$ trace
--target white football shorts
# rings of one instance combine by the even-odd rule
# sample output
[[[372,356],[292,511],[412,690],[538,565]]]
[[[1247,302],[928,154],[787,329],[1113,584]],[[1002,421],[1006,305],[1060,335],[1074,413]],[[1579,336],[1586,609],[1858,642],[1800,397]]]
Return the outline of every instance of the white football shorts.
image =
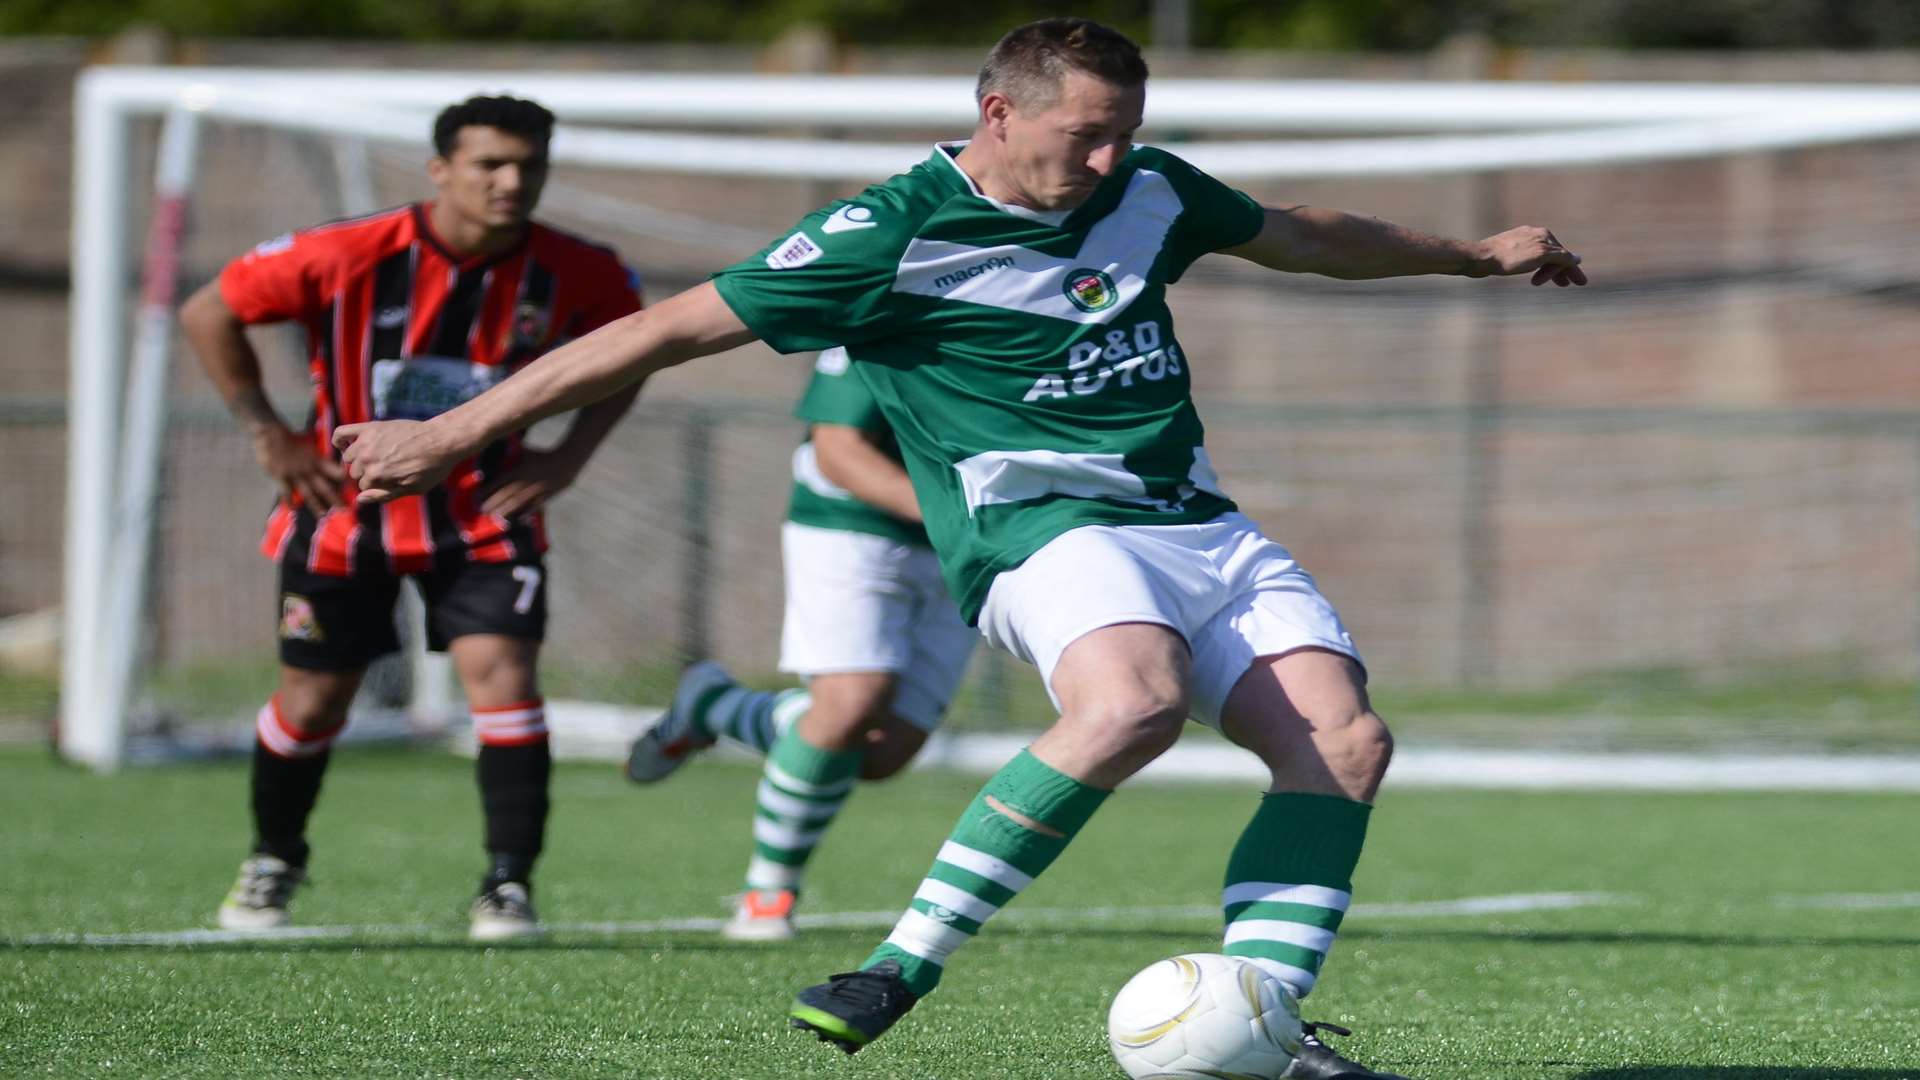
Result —
[[[1314,646],[1361,660],[1352,639],[1333,607],[1285,548],[1264,536],[1254,522],[1237,511],[1197,525],[1137,526],[1084,525],[1056,537],[1014,569],[1000,573],[991,586],[978,622],[987,641],[1037,666],[1058,708],[1050,678],[1063,652],[1073,641],[1098,628],[1124,623],[1152,623],[1166,626],[1185,637],[1193,656],[1192,706],[1194,718],[1216,729],[1228,695],[1255,659]]]
[[[938,726],[964,675],[979,633],[963,621],[942,579],[937,559],[929,547],[904,544],[878,535],[785,522],[781,531],[786,585],[780,669],[807,677],[831,673],[886,672],[899,676],[892,712],[904,721],[929,732]]]

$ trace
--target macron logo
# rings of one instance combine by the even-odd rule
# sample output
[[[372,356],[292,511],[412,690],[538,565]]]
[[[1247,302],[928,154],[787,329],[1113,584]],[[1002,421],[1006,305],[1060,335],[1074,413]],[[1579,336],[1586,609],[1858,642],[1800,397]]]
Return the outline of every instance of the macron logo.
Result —
[[[840,208],[827,218],[821,225],[821,231],[826,234],[835,234],[843,232],[878,227],[872,210],[863,206],[850,204]]]
[[[1015,267],[1015,259],[1007,256],[994,256],[962,269],[934,278],[931,284],[936,289],[951,289],[973,278],[990,272]]]

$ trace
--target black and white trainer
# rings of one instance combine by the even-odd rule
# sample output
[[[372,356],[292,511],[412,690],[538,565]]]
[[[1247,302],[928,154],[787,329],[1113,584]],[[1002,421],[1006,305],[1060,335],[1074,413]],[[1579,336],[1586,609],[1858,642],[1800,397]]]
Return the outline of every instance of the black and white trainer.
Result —
[[[234,884],[218,909],[217,924],[224,930],[267,930],[286,926],[290,923],[289,906],[292,895],[306,880],[305,870],[273,855],[257,853],[243,861]]]
[[[1302,1049],[1288,1069],[1282,1075],[1282,1080],[1410,1080],[1399,1074],[1379,1072],[1339,1055],[1318,1038],[1321,1032],[1344,1036],[1351,1035],[1351,1030],[1334,1024],[1310,1022],[1303,1024],[1304,1033]]]
[[[867,970],[831,975],[828,982],[802,990],[788,1012],[793,1028],[815,1033],[822,1041],[834,1043],[851,1056],[886,1031],[915,1006],[918,998],[906,985],[900,963],[889,959]]]
[[[505,881],[487,885],[474,901],[470,910],[470,941],[491,942],[530,938],[540,935],[542,930],[531,903],[529,886],[517,881]]]

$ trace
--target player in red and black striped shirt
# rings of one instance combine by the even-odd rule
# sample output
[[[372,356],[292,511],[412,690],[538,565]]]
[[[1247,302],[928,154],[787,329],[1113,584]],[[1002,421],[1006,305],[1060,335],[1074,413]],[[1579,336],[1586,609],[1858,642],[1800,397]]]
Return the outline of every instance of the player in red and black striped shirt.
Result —
[[[517,434],[490,445],[426,494],[363,507],[330,442],[335,426],[364,420],[431,417],[479,393],[543,351],[639,309],[638,283],[613,252],[531,221],[546,175],[553,114],[529,100],[478,97],[447,108],[436,120],[429,176],[439,192],[433,200],[307,229],[259,245],[187,301],[180,316],[201,363],[253,440],[257,460],[282,489],[261,546],[280,568],[279,689],[259,714],[253,776],[254,850],[219,914],[223,927],[280,926],[309,856],[304,833],[333,741],[370,661],[399,647],[392,616],[401,578],[413,576],[426,599],[428,644],[450,653],[465,690],[480,743],[478,773],[491,865],[473,909],[473,934],[484,939],[536,932],[528,884],[547,818],[550,757],[535,664],[546,618],[542,503],[568,485],[635,396],[631,392],[581,411],[564,441],[548,452],[526,447]],[[313,410],[306,430],[291,430],[262,393],[260,366],[244,326],[295,320],[307,329]]]

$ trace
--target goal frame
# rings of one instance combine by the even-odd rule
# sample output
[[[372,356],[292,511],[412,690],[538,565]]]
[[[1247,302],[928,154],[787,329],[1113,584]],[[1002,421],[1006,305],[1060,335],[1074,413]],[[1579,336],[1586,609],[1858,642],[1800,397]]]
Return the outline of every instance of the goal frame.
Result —
[[[724,175],[877,180],[924,157],[924,143],[760,137],[752,129],[814,127],[829,116],[835,129],[878,133],[945,128],[961,134],[972,126],[971,79],[947,77],[584,74],[559,72],[401,72],[128,66],[89,68],[76,88],[71,246],[70,385],[59,750],[65,757],[105,772],[124,763],[156,497],[178,255],[191,195],[197,131],[206,122],[276,126],[348,140],[422,146],[432,112],[474,92],[510,92],[536,98],[569,121],[555,132],[555,162]],[[1920,134],[1920,88],[1854,85],[1166,80],[1153,82],[1151,120],[1158,127],[1257,137],[1243,141],[1180,143],[1181,154],[1224,179],[1459,173],[1698,158]],[[134,124],[164,117],[140,305],[131,306]]]

